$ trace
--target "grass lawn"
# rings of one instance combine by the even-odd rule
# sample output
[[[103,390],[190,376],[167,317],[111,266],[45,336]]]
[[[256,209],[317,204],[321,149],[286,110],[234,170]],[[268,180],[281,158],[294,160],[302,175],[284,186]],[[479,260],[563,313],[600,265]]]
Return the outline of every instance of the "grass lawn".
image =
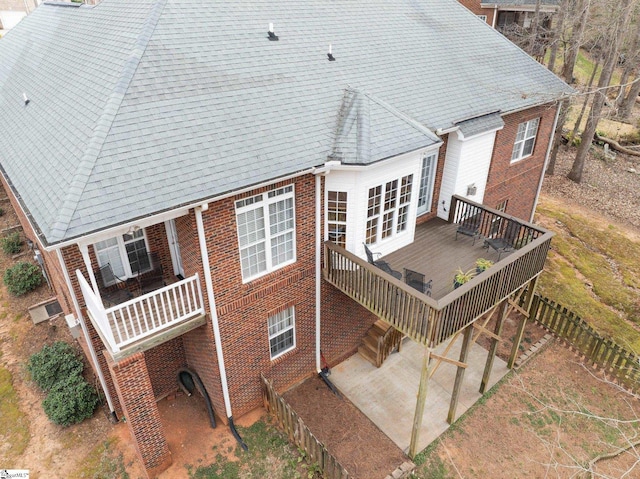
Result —
[[[634,240],[613,224],[603,224],[569,209],[542,200],[537,210],[537,220],[557,234],[552,241],[552,248],[539,284],[539,292],[574,311],[604,335],[612,338],[620,345],[640,353],[640,290],[636,287],[640,282],[640,243]]]
[[[25,416],[19,407],[19,401],[16,393],[13,387],[12,377],[10,371],[0,366],[0,416],[1,420],[0,435],[0,444],[5,445],[0,448],[0,464],[5,466],[15,464],[16,457],[20,456],[25,449],[29,441],[29,430],[27,420]]]

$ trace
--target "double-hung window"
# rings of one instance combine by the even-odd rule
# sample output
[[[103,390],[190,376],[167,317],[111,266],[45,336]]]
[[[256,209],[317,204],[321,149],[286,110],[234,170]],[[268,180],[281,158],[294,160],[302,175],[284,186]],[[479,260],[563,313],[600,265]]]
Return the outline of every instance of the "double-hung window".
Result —
[[[529,156],[533,153],[536,138],[540,119],[536,118],[526,122],[519,124],[515,142],[512,153],[511,162],[517,161]]]
[[[413,175],[408,175],[399,179],[395,179],[384,184],[369,189],[367,210],[366,243],[372,244],[390,237],[405,230],[408,223],[408,214],[413,183]]]
[[[285,187],[236,201],[235,205],[242,275],[244,282],[252,279],[291,263],[295,261],[295,226],[294,193],[293,184]]]
[[[327,204],[327,217],[328,235],[329,239],[338,245],[346,248],[347,207],[347,192],[332,191],[328,191]]]
[[[294,307],[290,307],[268,318],[268,331],[270,347],[270,355],[272,360],[285,353],[295,348],[295,311]]]
[[[146,235],[144,229],[137,230],[120,236],[114,237],[95,243],[94,248],[98,262],[100,267],[110,264],[112,270],[115,275],[121,278],[128,278],[149,270],[151,266],[148,251],[148,247]]]

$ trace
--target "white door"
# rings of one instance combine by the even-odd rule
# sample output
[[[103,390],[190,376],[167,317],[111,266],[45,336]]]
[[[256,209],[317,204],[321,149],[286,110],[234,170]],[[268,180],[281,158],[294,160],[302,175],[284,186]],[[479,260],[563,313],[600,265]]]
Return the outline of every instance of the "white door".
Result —
[[[175,276],[180,276],[184,278],[184,271],[180,251],[180,246],[178,241],[178,237],[176,229],[175,220],[171,219],[172,220],[165,221],[165,227],[174,271]]]

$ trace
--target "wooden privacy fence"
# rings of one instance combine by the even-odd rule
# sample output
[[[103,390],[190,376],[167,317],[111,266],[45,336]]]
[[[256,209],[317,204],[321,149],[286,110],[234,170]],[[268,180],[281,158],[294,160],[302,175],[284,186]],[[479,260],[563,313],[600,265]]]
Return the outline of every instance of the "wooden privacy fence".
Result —
[[[272,381],[267,380],[262,374],[264,404],[268,411],[275,415],[279,423],[287,434],[291,442],[301,449],[305,451],[310,462],[319,466],[325,479],[351,479],[352,477],[339,463],[335,457],[329,453],[323,444],[315,437],[297,414],[285,400],[274,389]]]
[[[565,340],[586,357],[589,361],[598,365],[614,376],[618,381],[636,392],[640,390],[640,356],[628,351],[610,339],[604,338],[575,313],[549,299],[536,294],[533,299],[530,310],[530,317],[542,324],[560,338]]]

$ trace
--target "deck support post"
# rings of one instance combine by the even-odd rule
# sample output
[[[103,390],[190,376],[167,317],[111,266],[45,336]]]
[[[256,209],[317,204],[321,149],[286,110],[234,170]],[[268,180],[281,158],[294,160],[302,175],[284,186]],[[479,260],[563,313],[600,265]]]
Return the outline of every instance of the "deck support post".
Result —
[[[450,406],[447,418],[447,423],[452,424],[455,420],[455,416],[458,400],[459,392],[464,378],[465,368],[458,365],[451,399]],[[467,363],[468,352],[472,343],[471,339],[473,330],[473,324],[469,324],[464,330],[463,342],[461,348],[459,360],[462,363]]]
[[[425,347],[419,387],[412,431],[408,456],[413,459],[417,453],[419,435],[422,424],[424,410],[428,388],[431,349]]]
[[[526,325],[528,318],[529,317],[523,314],[514,340],[507,365],[508,369],[512,369],[515,363]],[[535,276],[529,283],[527,288],[526,299],[525,298],[523,309],[529,313],[534,296],[537,283],[539,276]]]
[[[489,381],[491,372],[499,341],[493,338],[492,338],[486,363],[479,391],[482,395],[486,391]],[[508,298],[505,298],[500,305],[500,312],[496,320],[496,324],[494,330],[494,335],[500,336],[501,334],[504,321],[507,314],[509,305]]]

